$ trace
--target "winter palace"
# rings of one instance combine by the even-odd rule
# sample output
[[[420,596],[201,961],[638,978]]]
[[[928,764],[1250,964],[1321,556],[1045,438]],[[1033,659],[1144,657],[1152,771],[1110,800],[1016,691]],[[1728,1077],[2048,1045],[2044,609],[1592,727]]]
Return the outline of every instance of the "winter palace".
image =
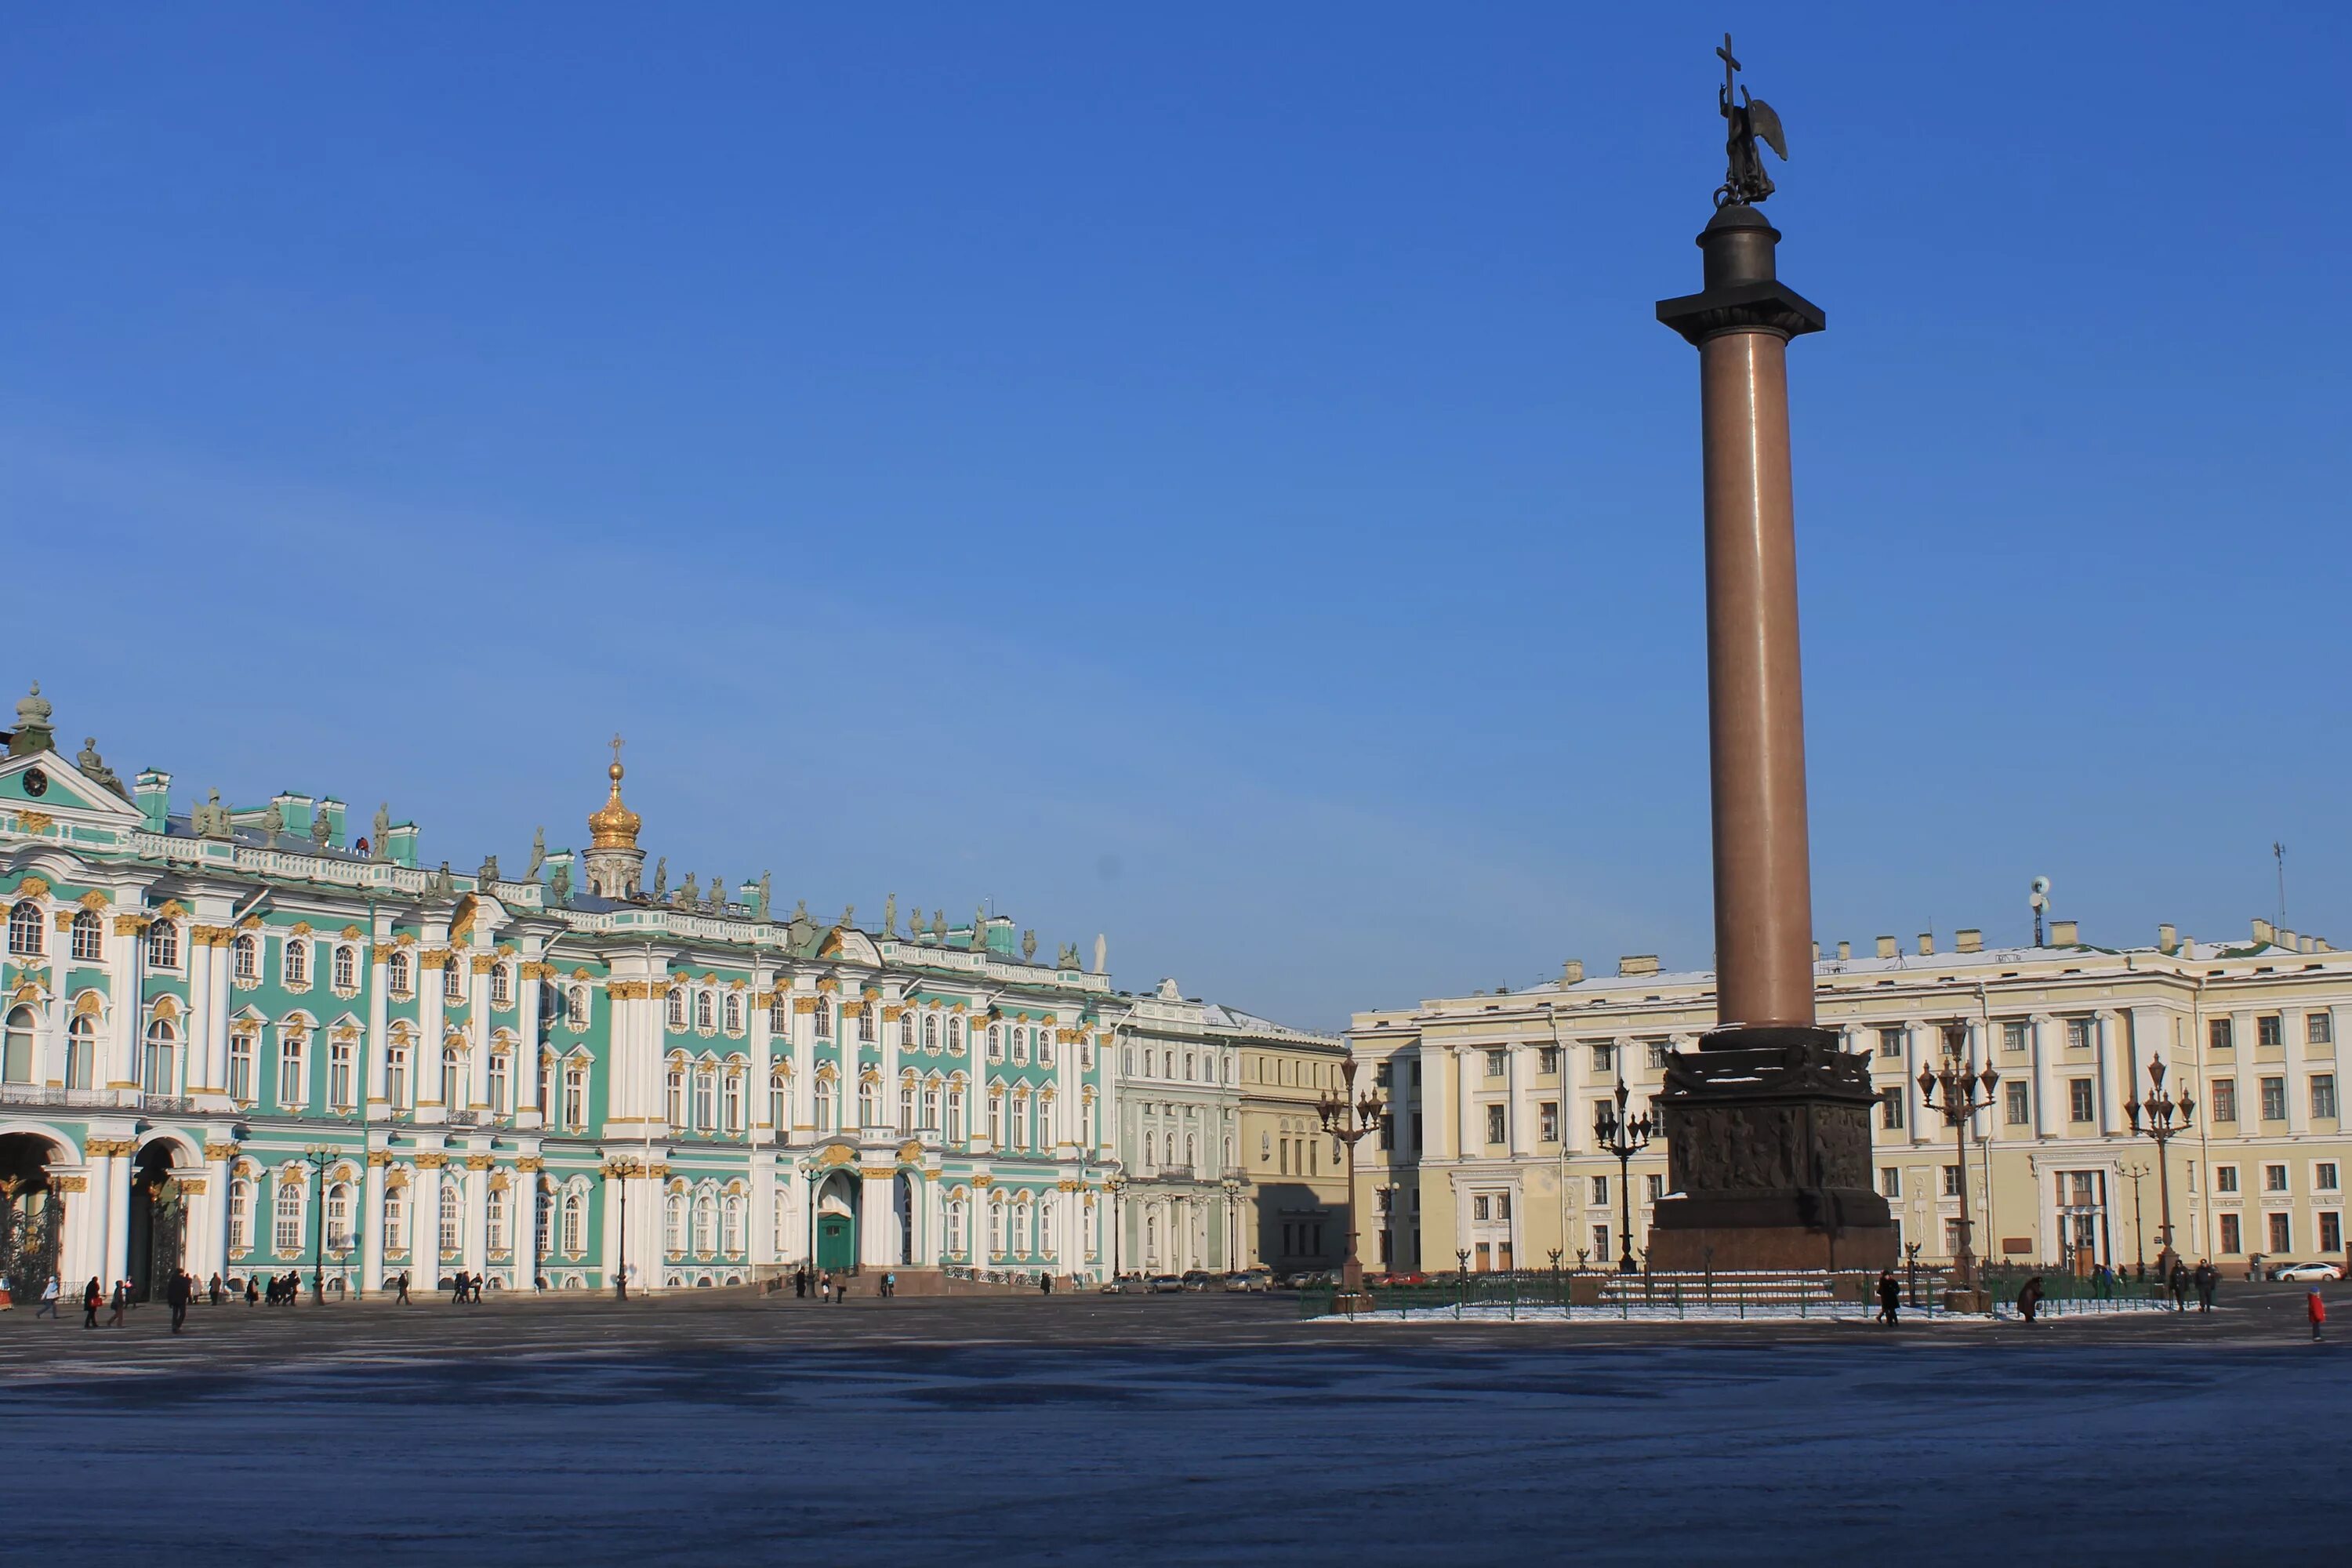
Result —
[[[1267,1135],[1262,1163],[1245,1144],[1258,1125],[1307,1121],[1339,1042],[1154,995],[1150,1020],[1071,943],[1050,961],[1005,917],[899,919],[893,899],[877,929],[771,910],[768,882],[670,886],[665,861],[646,886],[639,816],[624,803],[619,742],[583,852],[536,847],[516,876],[489,858],[471,875],[421,862],[414,823],[352,820],[341,801],[287,793],[257,806],[173,799],[170,774],[146,770],[124,784],[89,742],[68,760],[37,687],[19,703],[0,773],[0,899],[8,910],[0,1078],[0,1247],[43,1254],[68,1283],[129,1277],[143,1291],[175,1267],[204,1279],[320,1269],[332,1293],[478,1273],[497,1289],[694,1288],[747,1282],[793,1265],[1096,1279],[1121,1268],[1226,1267],[1292,1247],[1293,1262],[1337,1258],[1336,1192],[1274,1183],[1288,1219],[1261,1208],[1255,1172],[1290,1169]]]
[[[2162,924],[2148,946],[2105,946],[2082,940],[2077,921],[2058,920],[2037,943],[1988,947],[1978,930],[1960,930],[1950,946],[1881,935],[1866,954],[1842,942],[1815,966],[1819,1018],[1870,1059],[1880,1099],[1873,1142],[1877,1183],[1923,1261],[1948,1261],[1958,1242],[1963,1182],[1979,1258],[2077,1269],[2156,1259],[2168,1201],[2177,1251],[2213,1260],[2233,1276],[2260,1258],[2345,1261],[2345,1174],[2352,1166],[2352,1139],[2340,1117],[2339,1037],[2352,1022],[2352,953],[2260,919],[2244,942],[2199,941]],[[1357,1015],[1350,1041],[1389,1088],[1394,1116],[1367,1184],[1375,1234],[1367,1254],[1427,1268],[1538,1268],[1617,1258],[1629,1231],[1638,1258],[1666,1177],[1664,1139],[1633,1158],[1625,1192],[1617,1158],[1596,1148],[1596,1110],[1623,1083],[1636,1115],[1661,1088],[1668,1060],[1715,1025],[1712,973],[1663,971],[1654,956],[1622,958],[1614,975],[1588,976],[1575,961],[1548,984]],[[1947,1056],[1997,1074],[1983,1108],[1965,1116],[1966,1150],[1918,1080]],[[2146,1103],[2157,1093],[2189,1103],[2162,1154],[2144,1129]]]

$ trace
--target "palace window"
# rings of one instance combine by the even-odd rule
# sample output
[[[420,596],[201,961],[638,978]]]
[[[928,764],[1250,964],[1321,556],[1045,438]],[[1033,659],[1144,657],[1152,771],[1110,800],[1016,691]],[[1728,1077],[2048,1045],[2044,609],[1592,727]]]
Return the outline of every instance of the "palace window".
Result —
[[[1647,1058],[1649,1067],[1654,1070],[1662,1070],[1667,1066],[1672,1051],[1671,1042],[1654,1041],[1647,1044]]]
[[[696,1196],[693,1206],[693,1234],[694,1248],[698,1253],[707,1255],[716,1251],[717,1204],[713,1197],[706,1193]]]
[[[2071,1050],[2089,1049],[2095,1045],[2096,1037],[2095,1020],[2088,1017],[2075,1017],[2065,1020],[2066,1047]]]
[[[468,998],[466,955],[459,952],[451,952],[444,968],[444,985],[445,1002],[450,1004],[464,1004]]]
[[[923,1047],[928,1051],[937,1049],[939,1043],[938,1025],[939,1020],[936,1013],[927,1011],[923,1016],[921,1028]]]
[[[236,937],[232,943],[232,968],[234,980],[255,981],[259,978],[259,951],[257,940],[248,932]]]
[[[683,1067],[673,1067],[668,1070],[666,1079],[666,1121],[674,1128],[687,1127],[687,1075]]]
[[[445,1178],[439,1189],[437,1207],[438,1229],[438,1251],[444,1259],[461,1256],[463,1249],[461,1197],[456,1179]]]
[[[869,1001],[860,1005],[857,1015],[857,1038],[862,1043],[872,1044],[877,1042],[877,1011],[875,1004]]]
[[[1960,1168],[1956,1163],[1941,1165],[1941,1195],[1945,1197],[1958,1197],[1961,1194]]]
[[[332,952],[331,984],[338,992],[350,992],[357,989],[355,949],[347,944],[339,944]]]
[[[306,1092],[308,1085],[303,1078],[303,1053],[310,1043],[310,1037],[298,1027],[278,1031],[278,1106],[282,1110],[299,1110],[311,1099]]]
[[[730,990],[725,995],[723,1016],[725,1031],[730,1035],[740,1035],[744,1029],[743,1010],[743,999],[740,993]]]
[[[2226,1213],[2218,1216],[2221,1253],[2225,1255],[2238,1255],[2243,1252],[2241,1215]]]
[[[771,994],[769,1008],[769,1028],[772,1035],[780,1036],[788,1035],[789,1029],[788,995],[780,989]]]
[[[2338,1114],[2336,1077],[2332,1074],[2315,1074],[2310,1082],[2311,1113],[2314,1118],[2335,1119]]]
[[[707,990],[697,991],[695,998],[695,1028],[708,1034],[715,1028],[713,993]]]
[[[903,1082],[900,1087],[898,1098],[898,1131],[901,1136],[911,1135],[916,1130],[915,1119],[918,1095],[917,1087],[911,1082]]]
[[[722,1207],[722,1251],[730,1254],[740,1254],[745,1250],[745,1201],[740,1194],[730,1194],[724,1198]]]
[[[877,1085],[871,1078],[860,1080],[857,1094],[858,1124],[861,1128],[879,1126]]]
[[[2023,1083],[2012,1083],[2006,1086],[2005,1115],[2007,1123],[2012,1125],[2028,1125],[2031,1120],[2031,1105],[2030,1086]]]
[[[990,1089],[988,1099],[989,1137],[992,1143],[1003,1148],[1004,1140],[1005,1096],[1003,1089],[1000,1087]]]
[[[965,1229],[966,1222],[964,1199],[950,1200],[946,1205],[945,1219],[945,1250],[950,1255],[961,1255],[965,1249]]]
[[[1644,1194],[1646,1200],[1654,1204],[1661,1200],[1664,1194],[1664,1178],[1662,1174],[1651,1173],[1644,1177]],[[1507,1205],[1507,1196],[1503,1201]]]
[[[2261,1047],[2275,1047],[2284,1045],[2284,1020],[2281,1015],[2263,1015],[2256,1018],[2257,1046]]]
[[[740,1133],[743,1129],[744,1107],[743,1080],[740,1071],[730,1070],[723,1079],[722,1105],[723,1128],[730,1133]]]
[[[28,900],[15,903],[11,910],[8,929],[8,951],[11,955],[37,956],[43,953],[45,938],[41,911],[37,904]]]
[[[339,1182],[328,1189],[326,1199],[324,1247],[330,1252],[347,1252],[353,1246],[351,1226],[352,1187],[347,1184]]]
[[[961,1017],[951,1016],[947,1022],[947,1047],[951,1054],[961,1054],[964,1045],[963,1021]]]
[[[986,1037],[986,1059],[992,1061],[1003,1060],[1003,1055],[1000,1026],[992,1025],[988,1028]],[[1149,1071],[1149,1052],[1147,1052],[1147,1071]]]
[[[34,1048],[36,1016],[31,1008],[19,1005],[7,1015],[5,1035],[5,1049],[0,1049],[0,1081],[19,1084],[31,1084],[34,1080]]]
[[[284,943],[282,962],[284,983],[288,987],[299,987],[309,985],[309,948],[307,943],[299,940],[289,940]]]
[[[785,1068],[780,1064],[772,1069],[768,1081],[768,1122],[776,1131],[779,1142],[789,1141],[790,1128],[789,1076]]]
[[[2291,1215],[2285,1213],[2272,1213],[2266,1215],[2270,1249],[2273,1256],[2284,1255],[2291,1251]]]
[[[388,991],[395,996],[407,997],[413,991],[413,963],[410,955],[404,949],[395,949],[390,955],[386,964],[386,983]]]
[[[926,1084],[923,1091],[921,1126],[926,1130],[937,1131],[940,1126],[940,1084],[934,1079]]]
[[[1507,1075],[1507,1051],[1500,1048],[1491,1048],[1484,1051],[1484,1067],[1485,1076],[1489,1079],[1501,1079]]]
[[[2209,1019],[2209,1047],[2216,1050],[2229,1049],[2233,1047],[2233,1020],[2226,1016]]]
[[[394,1110],[411,1110],[410,1048],[405,1039],[396,1037],[386,1048],[386,1092],[388,1100]]]
[[[67,1088],[86,1089],[92,1087],[93,1068],[97,1050],[96,1017],[87,1014],[79,1014],[71,1021],[68,1027],[65,1084]]]
[[[495,1009],[505,1009],[513,1006],[513,969],[509,964],[500,963],[492,968],[490,979],[491,1004]]]
[[[2289,1191],[2288,1168],[2284,1163],[2264,1163],[2263,1168],[2263,1190],[2267,1193],[2282,1194]]]
[[[250,1249],[254,1188],[251,1183],[243,1179],[231,1183],[228,1224],[227,1251],[232,1255],[242,1255]]]
[[[508,1224],[508,1190],[493,1187],[485,1194],[486,1249],[493,1254],[508,1252],[509,1248]]]
[[[945,1136],[950,1142],[961,1142],[964,1139],[965,1104],[964,1089],[961,1084],[951,1084],[948,1089]]]
[[[445,1046],[441,1053],[442,1071],[441,1095],[444,1103],[454,1109],[466,1108],[469,1102],[465,1056],[456,1046]]]
[[[1507,1142],[1507,1108],[1499,1103],[1486,1106],[1486,1142],[1491,1145],[1499,1145]]]
[[[2009,1053],[2022,1053],[2028,1049],[2030,1042],[2030,1024],[2024,1021],[2006,1021],[2001,1024],[2002,1049]]]
[[[2217,1079],[2211,1084],[2212,1120],[2217,1122],[2233,1123],[2238,1121],[2235,1079]]]
[[[1877,1029],[1877,1056],[1883,1059],[1900,1058],[1904,1053],[1906,1029],[1901,1026],[1882,1026]]]
[[[586,1110],[588,1071],[585,1066],[575,1064],[567,1068],[564,1071],[562,1105],[564,1126],[576,1131],[584,1130],[587,1122]]]
[[[487,1086],[488,1107],[494,1113],[504,1114],[509,1110],[509,1088],[511,1067],[511,1052],[494,1050],[488,1061]]]
[[[1538,1070],[1539,1075],[1557,1075],[1560,1069],[1560,1051],[1557,1046],[1547,1046],[1538,1048]],[[1380,1067],[1381,1083],[1385,1086],[1389,1079],[1392,1064],[1384,1060]]]
[[[103,929],[96,912],[85,910],[73,916],[70,931],[70,956],[76,962],[100,962],[104,956]]]
[[[902,1011],[898,1017],[898,1046],[903,1050],[911,1050],[917,1047],[917,1039],[914,1015],[908,1011]]]
[[[1614,1058],[1614,1046],[1610,1043],[1595,1043],[1590,1047],[1594,1071],[1601,1073],[1613,1071]]]
[[[829,998],[819,997],[814,1013],[814,1033],[818,1038],[830,1039],[834,1034],[834,1006]]]
[[[2315,1012],[2306,1016],[2306,1040],[2309,1044],[2321,1045],[2333,1043],[2332,1015],[2326,1012]]]
[[[688,1027],[687,999],[683,989],[674,987],[667,993],[667,1027],[673,1031],[682,1031]]]
[[[1559,1142],[1559,1112],[1558,1102],[1545,1100],[1538,1105],[1538,1140],[1549,1144]],[[1381,1121],[1381,1143],[1383,1149],[1391,1145],[1391,1121],[1384,1116]]]
[[[1036,1054],[1038,1063],[1042,1066],[1052,1067],[1055,1061],[1050,1029],[1041,1026],[1035,1032]]]
[[[577,1192],[565,1194],[562,1205],[561,1247],[565,1254],[577,1258],[584,1249],[586,1203],[583,1194]]]
[[[992,1257],[1006,1253],[1006,1230],[1007,1221],[1005,1205],[1000,1203],[991,1203],[990,1207],[989,1250]]]
[[[278,1187],[274,1213],[273,1247],[278,1255],[291,1255],[300,1252],[303,1234],[303,1214],[302,1194],[300,1184],[291,1178],[282,1178]]]
[[[715,1074],[709,1068],[704,1068],[694,1074],[694,1124],[698,1131],[711,1131],[716,1126],[716,1093]]]
[[[820,1077],[814,1085],[814,1104],[816,1130],[821,1133],[830,1133],[835,1131],[835,1086],[832,1079]]]
[[[2086,1123],[2095,1120],[2094,1080],[2084,1078],[2068,1079],[2069,1116],[2072,1122]]]
[[[147,963],[152,968],[173,969],[180,965],[180,944],[177,926],[169,920],[158,920],[149,927],[147,933]]]
[[[1906,1105],[1906,1091],[1903,1086],[1893,1086],[1880,1090],[1881,1129],[1890,1131],[1900,1131],[1905,1127]]]
[[[568,1026],[575,1029],[585,1029],[591,1021],[591,1000],[588,987],[583,984],[574,984],[566,990],[566,1021]]]
[[[355,1103],[352,1080],[353,1044],[351,1040],[337,1037],[330,1042],[330,1066],[328,1093],[330,1107],[338,1110],[351,1110]]]
[[[673,1257],[684,1254],[686,1243],[686,1218],[687,1200],[681,1193],[667,1195],[665,1205],[664,1243],[666,1252]]]
[[[388,1254],[397,1255],[405,1254],[408,1247],[405,1221],[407,1209],[405,1189],[391,1188],[384,1195],[383,1208],[384,1247]]]
[[[2239,1190],[2239,1173],[2236,1165],[2217,1165],[2214,1169],[2215,1190],[2221,1194],[2236,1194]]]
[[[2286,1118],[2286,1080],[2282,1077],[2264,1077],[2260,1079],[2262,1119],[2265,1121],[2281,1121]]]
[[[1882,1196],[1891,1199],[1899,1199],[1902,1194],[1901,1173],[1898,1167],[1882,1167],[1880,1173],[1880,1190]]]

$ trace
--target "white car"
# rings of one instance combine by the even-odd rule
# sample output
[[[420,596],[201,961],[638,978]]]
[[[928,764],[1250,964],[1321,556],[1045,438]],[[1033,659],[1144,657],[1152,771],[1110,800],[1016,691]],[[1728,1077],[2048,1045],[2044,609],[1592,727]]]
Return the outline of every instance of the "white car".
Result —
[[[2293,1282],[2334,1282],[2344,1278],[2340,1266],[2321,1262],[2291,1263],[2281,1267],[2271,1276],[2274,1280]]]

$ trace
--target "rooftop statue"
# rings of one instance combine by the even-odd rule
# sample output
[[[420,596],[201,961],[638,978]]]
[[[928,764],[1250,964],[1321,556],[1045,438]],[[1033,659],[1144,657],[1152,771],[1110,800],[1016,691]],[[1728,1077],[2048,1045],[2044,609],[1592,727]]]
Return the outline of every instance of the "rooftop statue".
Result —
[[[895,892],[886,896],[883,929],[883,934],[895,936],[897,921],[897,901]]]
[[[546,859],[545,831],[542,825],[535,829],[530,858],[522,879],[528,881],[537,880]]]
[[[550,899],[552,904],[559,908],[567,906],[571,894],[571,877],[569,864],[560,863],[554,868],[551,880]]]
[[[855,929],[855,904],[845,905],[843,916],[839,923],[842,928],[848,929]]]
[[[263,811],[260,820],[260,826],[265,835],[267,847],[277,849],[278,837],[284,830],[283,812],[274,799]]]
[[[1021,946],[1021,950],[1024,960],[1034,961],[1034,954],[1039,945],[1034,930],[1024,931]]]
[[[1736,73],[1742,68],[1731,52],[1731,36],[1726,33],[1723,46],[1716,51],[1725,63],[1725,83],[1719,92],[1719,111],[1727,122],[1727,171],[1726,183],[1716,192],[1716,205],[1749,205],[1766,200],[1776,189],[1766,171],[1756,143],[1760,140],[1784,161],[1789,157],[1784,131],[1777,113],[1763,100],[1751,99],[1744,87],[1736,86]]]
[[[1094,959],[1093,973],[1099,974],[1107,974],[1107,935],[1098,932],[1094,944]]]
[[[373,839],[371,845],[371,858],[376,860],[387,860],[391,859],[390,833],[391,824],[387,802],[380,805],[373,819]]]
[[[690,907],[698,903],[700,895],[697,878],[690,870],[686,875],[677,901],[683,906]]]
[[[653,886],[652,898],[656,902],[666,901],[668,895],[667,860],[666,855],[657,859]]]
[[[763,922],[771,919],[772,897],[772,875],[764,869],[759,880],[755,907],[756,917]]]
[[[501,879],[498,856],[489,853],[485,858],[478,871],[476,879],[478,889],[484,892],[495,892],[496,886]]]
[[[312,808],[310,836],[315,847],[322,851],[327,847],[332,836],[332,823],[322,805]]]
[[[986,909],[982,906],[976,909],[969,944],[971,951],[977,952],[984,951],[986,946]]]

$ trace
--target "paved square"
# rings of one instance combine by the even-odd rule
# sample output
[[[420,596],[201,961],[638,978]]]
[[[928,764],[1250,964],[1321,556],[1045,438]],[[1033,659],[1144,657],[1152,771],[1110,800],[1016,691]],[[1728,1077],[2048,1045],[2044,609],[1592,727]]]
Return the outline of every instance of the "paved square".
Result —
[[[2289,1294],[2238,1301],[2208,1320],[1955,1330],[1467,1325],[1456,1330],[1298,1321],[1291,1301],[1211,1297],[803,1303],[745,1300],[199,1310],[191,1335],[172,1340],[156,1308],[112,1332],[33,1321],[22,1309],[0,1324],[0,1441],[12,1558],[168,1553],[173,1561],[554,1562],[988,1562],[1551,1561],[1982,1561],[1988,1553],[2104,1562],[2191,1549],[2216,1558],[2329,1546],[2336,1528],[2347,1366],[2336,1346],[2299,1343]]]

